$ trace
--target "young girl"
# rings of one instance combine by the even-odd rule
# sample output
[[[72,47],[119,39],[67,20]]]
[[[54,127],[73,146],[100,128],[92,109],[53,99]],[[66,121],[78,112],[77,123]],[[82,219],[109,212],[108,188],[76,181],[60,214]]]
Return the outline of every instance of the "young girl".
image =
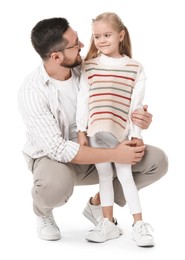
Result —
[[[141,64],[131,58],[131,45],[128,31],[119,17],[114,13],[104,13],[97,16],[92,23],[92,38],[90,48],[83,64],[78,99],[76,120],[77,118],[78,142],[82,145],[88,145],[88,135],[90,145],[94,147],[114,147],[120,142],[129,138],[133,140],[133,146],[139,146],[143,145],[141,133],[141,129],[134,125],[130,119],[130,114],[136,109],[143,107],[142,103],[144,96],[145,76]],[[95,228],[87,234],[86,240],[97,242],[103,242],[107,240],[119,237],[120,233],[119,227],[114,224],[113,212],[114,196],[112,181],[113,175],[113,171],[112,164],[106,163],[95,164],[99,175],[100,197],[103,217]],[[153,238],[148,229],[148,224],[143,221],[141,208],[137,190],[132,176],[131,165],[124,165],[115,163],[115,166],[118,177],[123,189],[124,195],[134,220],[132,238],[138,246],[154,246]]]

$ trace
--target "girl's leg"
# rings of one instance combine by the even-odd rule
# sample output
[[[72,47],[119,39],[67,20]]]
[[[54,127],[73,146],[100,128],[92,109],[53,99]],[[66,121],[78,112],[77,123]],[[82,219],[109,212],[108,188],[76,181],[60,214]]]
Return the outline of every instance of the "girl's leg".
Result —
[[[145,154],[142,160],[138,163],[133,166],[132,165],[132,169],[133,177],[138,191],[139,190],[150,185],[157,181],[167,173],[168,167],[168,159],[164,151],[159,148],[153,146],[147,145],[146,144]],[[126,203],[124,195],[122,189],[121,185],[117,177],[115,177],[113,181],[115,203],[123,207]]]
[[[113,171],[112,164],[110,163],[100,163],[95,165],[98,172],[99,180],[100,196],[100,200],[104,218],[109,218],[109,220],[113,221],[113,209],[114,199],[113,182],[112,184],[113,178]],[[101,139],[97,133],[96,135],[90,138],[90,145],[94,147],[107,147],[107,144]]]
[[[102,163],[100,164],[96,164],[97,172],[98,170],[99,180],[100,198],[101,205],[104,219],[105,218],[109,218],[110,221],[113,221],[113,213],[114,195],[113,187],[112,183],[113,175],[112,165],[109,163]]]
[[[138,193],[133,177],[130,165],[116,164],[115,165],[116,169],[118,178],[122,186],[124,195],[130,210],[130,212],[133,216],[134,217],[134,221],[137,220],[141,220],[142,218],[141,211],[141,207]]]

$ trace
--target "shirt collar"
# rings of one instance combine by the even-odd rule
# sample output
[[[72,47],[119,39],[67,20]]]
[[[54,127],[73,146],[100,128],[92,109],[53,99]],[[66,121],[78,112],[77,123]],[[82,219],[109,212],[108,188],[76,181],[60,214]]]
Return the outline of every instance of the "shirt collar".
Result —
[[[47,72],[46,71],[46,70],[43,63],[41,63],[41,67],[40,65],[42,76],[43,74],[43,80],[45,85],[48,86],[51,81],[51,79]]]

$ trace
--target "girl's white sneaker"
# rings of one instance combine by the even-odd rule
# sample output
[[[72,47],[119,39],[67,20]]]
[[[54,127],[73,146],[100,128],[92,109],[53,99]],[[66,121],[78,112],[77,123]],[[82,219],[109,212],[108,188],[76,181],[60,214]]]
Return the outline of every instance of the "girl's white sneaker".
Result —
[[[155,245],[154,243],[154,239],[149,230],[150,228],[153,232],[153,230],[150,224],[146,223],[143,221],[137,221],[134,225],[133,227],[132,238],[138,246],[143,247],[151,247]]]
[[[95,242],[99,243],[104,242],[108,240],[118,238],[120,235],[119,229],[117,225],[116,225],[107,218],[102,218],[97,226],[87,234],[86,238],[88,241]]]

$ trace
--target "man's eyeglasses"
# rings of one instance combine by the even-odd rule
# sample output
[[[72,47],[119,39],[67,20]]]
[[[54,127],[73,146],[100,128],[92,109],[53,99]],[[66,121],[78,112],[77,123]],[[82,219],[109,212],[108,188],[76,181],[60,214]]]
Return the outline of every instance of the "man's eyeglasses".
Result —
[[[64,48],[66,49],[79,48],[80,46],[80,42],[78,38],[77,41],[74,45]]]
[[[74,43],[74,45],[60,49],[53,51],[55,52],[59,52],[67,49],[78,48],[80,47],[80,42],[78,38],[77,39],[76,43]]]

